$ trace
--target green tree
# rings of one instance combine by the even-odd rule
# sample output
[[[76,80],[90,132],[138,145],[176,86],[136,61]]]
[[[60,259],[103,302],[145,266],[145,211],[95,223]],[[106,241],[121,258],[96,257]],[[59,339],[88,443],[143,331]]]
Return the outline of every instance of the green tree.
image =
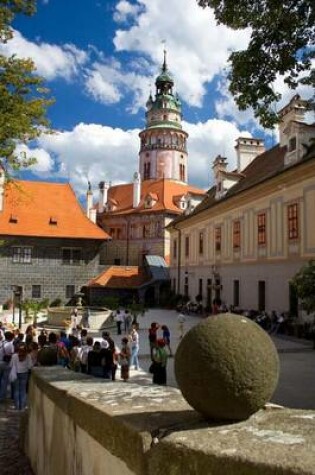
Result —
[[[303,307],[307,312],[311,312],[315,311],[315,260],[311,260],[307,265],[303,266],[300,270],[294,277],[291,282],[296,290],[297,295],[301,300]]]
[[[281,94],[274,90],[273,84],[278,74],[282,76],[290,88],[296,89],[299,84],[306,84],[315,87],[315,72],[312,66],[315,56],[314,44],[315,40],[315,4],[314,0],[223,0],[196,0],[200,6],[213,8],[217,22],[236,30],[247,28],[251,28],[251,36],[249,44],[246,50],[233,52],[230,56],[231,69],[229,75],[230,84],[229,88],[240,110],[252,107],[256,116],[264,127],[272,127],[277,121],[277,115],[273,108],[273,103],[281,98]]]
[[[35,66],[31,59],[22,59],[15,56],[7,57],[0,54],[0,164],[7,173],[30,165],[35,162],[34,158],[23,155],[19,155],[15,152],[16,146],[20,141],[24,143],[36,138],[44,132],[50,131],[48,121],[46,117],[46,109],[53,101],[47,97],[48,90],[43,87],[43,78],[35,74]],[[12,22],[16,14],[23,14],[30,15],[34,13],[36,5],[35,0],[0,0],[0,43],[5,43],[13,37]]]

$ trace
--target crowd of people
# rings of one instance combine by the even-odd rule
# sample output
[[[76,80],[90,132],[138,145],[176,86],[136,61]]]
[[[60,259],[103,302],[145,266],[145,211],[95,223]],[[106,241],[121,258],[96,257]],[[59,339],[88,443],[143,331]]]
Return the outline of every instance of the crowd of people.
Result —
[[[74,309],[72,313],[68,331],[62,330],[57,332],[44,329],[38,329],[33,325],[28,326],[24,334],[19,330],[6,327],[0,321],[0,403],[6,399],[10,389],[16,411],[26,408],[28,381],[31,369],[35,366],[49,366],[58,365],[71,370],[115,381],[119,369],[121,381],[128,382],[130,369],[139,370],[139,333],[128,312],[123,313],[116,322],[117,334],[122,335],[120,347],[116,345],[109,331],[102,331],[102,337],[96,339],[91,336],[88,328],[82,328],[78,323],[78,316]],[[153,322],[148,331],[151,359],[151,371],[154,384],[166,384],[167,376],[166,376],[167,358],[173,356],[171,345],[171,336],[169,327]],[[181,336],[183,333],[184,320],[179,323]]]

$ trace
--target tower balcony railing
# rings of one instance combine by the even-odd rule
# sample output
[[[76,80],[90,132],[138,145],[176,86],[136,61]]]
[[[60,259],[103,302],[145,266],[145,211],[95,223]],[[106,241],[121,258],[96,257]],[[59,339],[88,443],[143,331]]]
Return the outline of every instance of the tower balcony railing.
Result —
[[[145,145],[141,145],[140,152],[152,150],[163,149],[173,150],[177,150],[183,152],[187,152],[187,148],[186,145],[166,144],[149,144]]]

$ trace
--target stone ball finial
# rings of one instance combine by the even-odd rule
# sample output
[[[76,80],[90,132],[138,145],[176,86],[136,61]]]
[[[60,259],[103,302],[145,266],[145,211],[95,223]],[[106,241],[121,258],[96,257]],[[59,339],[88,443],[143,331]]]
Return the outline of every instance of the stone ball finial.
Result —
[[[197,411],[209,419],[216,420],[244,420],[264,406],[270,399],[277,385],[279,373],[279,361],[277,351],[270,337],[259,325],[247,318],[239,315],[227,313],[209,317],[191,329],[184,337],[178,347],[175,358],[175,376],[179,387],[186,401]]]

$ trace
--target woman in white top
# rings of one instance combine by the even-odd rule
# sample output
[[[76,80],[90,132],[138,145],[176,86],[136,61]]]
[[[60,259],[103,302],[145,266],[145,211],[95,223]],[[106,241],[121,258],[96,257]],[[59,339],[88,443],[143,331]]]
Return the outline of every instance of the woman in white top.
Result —
[[[20,345],[17,352],[12,357],[10,364],[11,369],[10,376],[10,380],[13,384],[13,391],[15,407],[16,410],[21,410],[25,409],[26,405],[27,392],[27,384],[29,376],[30,369],[32,368],[33,364],[31,356],[27,352],[26,345]]]

